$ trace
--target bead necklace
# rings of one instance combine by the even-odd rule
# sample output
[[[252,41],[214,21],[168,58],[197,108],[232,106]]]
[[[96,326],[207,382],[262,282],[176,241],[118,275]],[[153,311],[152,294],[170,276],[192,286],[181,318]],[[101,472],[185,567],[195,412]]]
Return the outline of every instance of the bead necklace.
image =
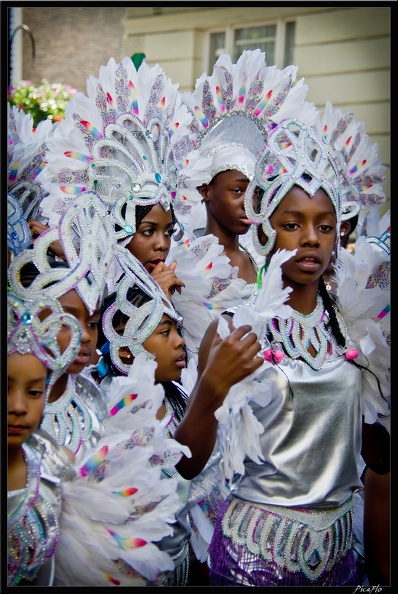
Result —
[[[326,360],[332,360],[345,352],[345,348],[338,346],[331,332],[328,328],[329,318],[327,311],[324,309],[321,297],[318,294],[316,307],[313,312],[307,315],[302,314],[294,310],[292,316],[286,319],[273,318],[268,326],[274,340],[283,344],[285,352],[293,359],[302,359],[315,370],[319,370]],[[345,338],[347,339],[347,330],[343,321],[336,309],[335,309],[340,328]],[[316,355],[312,356],[309,351],[310,347],[314,348]]]
[[[92,432],[93,426],[92,418],[88,406],[79,396],[76,392],[75,379],[74,375],[69,375],[66,389],[62,396],[54,402],[46,404],[44,418],[40,428],[45,430],[56,439],[57,443],[67,446],[75,455],[79,450],[82,443],[90,438]]]
[[[8,551],[7,555],[8,567],[8,586],[16,586],[23,580],[34,581],[45,560],[53,555],[57,541],[59,533],[57,516],[53,508],[39,492],[40,482],[40,455],[26,443],[22,445],[24,458],[27,466],[27,484],[20,502],[16,509],[8,516],[7,529]]]

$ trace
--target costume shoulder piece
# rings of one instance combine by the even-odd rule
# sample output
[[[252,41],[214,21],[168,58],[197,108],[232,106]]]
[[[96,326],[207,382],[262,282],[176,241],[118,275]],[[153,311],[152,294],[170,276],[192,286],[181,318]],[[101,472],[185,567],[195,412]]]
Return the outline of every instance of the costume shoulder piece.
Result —
[[[340,250],[336,274],[339,308],[347,326],[350,337],[359,348],[361,356],[359,362],[371,370],[379,379],[382,398],[373,376],[367,373],[363,373],[363,398],[365,422],[372,423],[378,421],[389,427],[390,405],[390,257],[389,237],[390,233],[389,212],[382,218],[378,227],[374,216],[370,217],[373,224],[366,222],[362,230],[372,232],[370,236],[362,235],[355,241],[355,251],[352,255],[343,249]]]

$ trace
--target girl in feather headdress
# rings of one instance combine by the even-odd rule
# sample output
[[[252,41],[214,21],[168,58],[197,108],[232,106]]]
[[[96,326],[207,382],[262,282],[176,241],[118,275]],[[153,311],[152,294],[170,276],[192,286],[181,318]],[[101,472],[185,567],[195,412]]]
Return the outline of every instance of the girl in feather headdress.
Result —
[[[8,575],[8,586],[52,586],[54,577],[54,552],[59,535],[59,520],[61,505],[60,481],[70,480],[74,476],[73,455],[68,448],[58,445],[46,432],[39,429],[43,417],[50,376],[58,373],[72,361],[80,341],[81,333],[79,325],[73,316],[64,313],[58,302],[44,297],[36,302],[26,303],[10,292],[7,297],[8,303],[7,411],[8,455],[7,479],[8,491],[7,505]],[[69,341],[62,354],[55,338],[62,324],[68,332]]]
[[[264,145],[269,132],[284,117],[296,115],[311,124],[317,113],[314,105],[305,101],[307,89],[302,80],[295,82],[297,69],[294,65],[281,70],[273,66],[267,66],[264,51],[244,51],[235,64],[228,54],[222,54],[217,61],[211,76],[204,74],[198,79],[193,93],[182,93],[182,99],[192,116],[191,128],[197,150],[187,155],[187,163],[180,171],[180,195],[184,196],[176,204],[176,215],[184,227],[185,235],[179,240],[173,239],[168,261],[177,260],[179,278],[183,280],[185,289],[173,295],[173,303],[183,316],[188,357],[196,362],[201,338],[210,322],[224,311],[254,297],[257,272],[262,263],[253,246],[249,230],[251,225],[244,208],[244,198],[247,186],[253,177],[256,159]]]
[[[176,224],[175,209],[179,191],[179,172],[185,161],[187,153],[195,149],[188,127],[192,119],[177,90],[179,86],[172,83],[158,64],[151,68],[144,60],[137,70],[129,57],[124,57],[119,63],[111,58],[105,66],[101,66],[98,78],[90,76],[87,82],[87,96],[77,92],[67,106],[65,117],[48,143],[46,158],[47,163],[38,179],[47,193],[41,204],[41,213],[51,226],[57,225],[61,216],[81,192],[95,191],[106,205],[116,233],[116,240],[137,257],[170,297],[175,290],[179,291],[183,284],[175,274],[176,262],[165,263]],[[113,261],[112,272],[107,275],[108,288],[111,293],[122,272]]]
[[[26,301],[38,300],[43,295],[57,299],[65,310],[77,318],[82,328],[82,340],[72,364],[53,381],[46,404],[42,427],[62,445],[66,445],[79,458],[97,442],[102,430],[102,423],[107,411],[105,402],[96,384],[81,376],[82,370],[89,364],[97,342],[99,316],[99,305],[105,285],[105,278],[113,253],[108,241],[113,231],[109,221],[103,216],[104,206],[94,193],[86,193],[77,198],[73,207],[62,216],[58,227],[46,230],[35,241],[32,249],[26,249],[13,259],[8,271],[10,284],[14,293]],[[57,240],[62,246],[66,261],[56,261],[49,255],[48,247]],[[61,325],[58,339],[60,344],[66,339]]]
[[[362,488],[357,463],[361,453],[368,467],[380,475],[389,472],[389,347],[376,318],[385,305],[386,292],[379,288],[367,288],[362,275],[354,276],[349,263],[345,263],[346,277],[339,280],[338,304],[331,300],[321,276],[339,245],[339,234],[344,196],[341,175],[331,150],[316,130],[295,119],[287,119],[271,132],[256,165],[255,175],[246,192],[245,204],[247,216],[263,229],[255,241],[266,258],[267,273],[259,275],[259,292],[254,303],[236,308],[229,326],[223,318],[210,326],[204,337],[199,355],[199,379],[190,398],[190,405],[175,433],[176,440],[190,447],[192,458],[183,458],[177,467],[182,476],[192,478],[201,470],[217,440],[227,477],[239,472],[242,476],[221,508],[210,547],[211,584],[215,586],[334,586],[359,584],[353,544],[353,498],[355,491]],[[249,323],[262,344],[262,356],[253,374],[229,389],[226,383],[207,375],[208,364],[220,355],[230,327],[238,328]],[[258,185],[265,191],[259,200],[255,190]],[[207,398],[203,396],[203,381],[207,388]]]
[[[158,549],[156,542],[170,534],[180,503],[175,478],[162,482],[162,468],[175,464],[183,452],[188,456],[190,451],[163,435],[162,428],[155,416],[163,395],[153,384],[153,369],[148,361],[146,374],[140,371],[143,361],[139,361],[130,376],[129,387],[135,393],[127,392],[124,385],[115,386],[101,439],[78,462],[68,447],[61,446],[44,430],[39,428],[52,382],[47,380],[62,373],[75,358],[82,334],[79,324],[72,314],[65,313],[57,300],[42,297],[36,301],[24,302],[10,292],[8,298],[8,511],[7,527],[8,547],[8,586],[15,586],[135,586],[162,585],[165,571],[173,571],[174,563],[167,553]],[[59,343],[60,328],[70,336],[67,348]]]

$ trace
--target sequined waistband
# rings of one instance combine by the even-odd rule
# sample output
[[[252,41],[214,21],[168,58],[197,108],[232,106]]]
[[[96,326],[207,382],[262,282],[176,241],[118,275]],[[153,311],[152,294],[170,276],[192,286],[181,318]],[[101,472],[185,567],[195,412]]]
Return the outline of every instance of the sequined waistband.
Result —
[[[189,544],[187,540],[181,550],[176,556],[172,557],[175,566],[174,570],[165,574],[165,581],[164,586],[187,586],[188,579],[189,565]]]
[[[322,511],[305,510],[269,505],[258,505],[232,497],[222,521],[222,530],[224,535],[232,539],[236,544],[245,546],[249,552],[260,556],[267,561],[272,561],[291,572],[302,571],[311,582],[318,578],[323,571],[329,571],[337,561],[341,559],[351,547],[353,523],[352,497],[338,508]]]

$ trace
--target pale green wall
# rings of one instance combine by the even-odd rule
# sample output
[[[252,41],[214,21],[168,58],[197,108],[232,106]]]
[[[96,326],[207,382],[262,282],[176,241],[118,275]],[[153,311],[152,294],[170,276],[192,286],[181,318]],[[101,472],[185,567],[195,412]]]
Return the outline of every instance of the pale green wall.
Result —
[[[136,51],[143,51],[149,64],[159,63],[174,82],[178,82],[182,91],[193,89],[197,78],[206,70],[205,55],[206,32],[213,27],[234,24],[252,24],[266,20],[294,18],[296,27],[294,62],[298,67],[298,78],[304,77],[309,89],[307,99],[322,108],[328,98],[344,112],[352,111],[356,119],[364,122],[371,141],[379,143],[379,154],[385,166],[390,167],[390,43],[391,9],[387,7],[326,7],[317,6],[297,7],[293,5],[289,7],[240,7],[212,8],[164,7],[161,14],[153,15],[154,8],[126,8],[124,26],[126,31],[123,43],[124,54],[131,55]],[[381,212],[389,208],[390,186],[390,172],[388,168],[384,188],[388,199]]]

